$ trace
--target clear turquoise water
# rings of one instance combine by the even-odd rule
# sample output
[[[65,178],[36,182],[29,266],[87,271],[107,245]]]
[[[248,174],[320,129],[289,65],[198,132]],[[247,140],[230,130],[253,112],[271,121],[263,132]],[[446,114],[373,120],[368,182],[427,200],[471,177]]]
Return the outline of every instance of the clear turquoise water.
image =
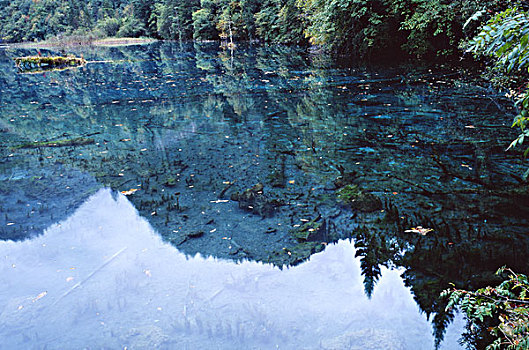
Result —
[[[79,69],[19,75],[10,58],[29,52],[11,49],[0,51],[0,203],[0,256],[7,256],[2,265],[3,334],[15,347],[58,348],[101,347],[232,348],[332,348],[345,343],[362,348],[377,348],[376,341],[399,348],[433,348],[431,325],[438,340],[455,315],[445,313],[437,295],[452,282],[469,289],[495,281],[491,273],[504,263],[523,272],[529,270],[526,262],[529,196],[519,178],[525,166],[519,154],[503,152],[516,131],[510,129],[512,104],[469,72],[445,66],[360,66],[291,48],[241,47],[232,53],[210,44],[180,46],[171,42],[143,46],[89,49],[78,52],[91,62]],[[352,204],[343,203],[338,196],[343,185],[354,185],[359,195]],[[443,346],[455,349],[461,324],[449,330]],[[41,142],[73,140],[69,146],[51,147]],[[434,229],[426,235],[404,231],[419,226]],[[262,194],[248,190],[262,183]],[[201,287],[195,296],[194,281]]]

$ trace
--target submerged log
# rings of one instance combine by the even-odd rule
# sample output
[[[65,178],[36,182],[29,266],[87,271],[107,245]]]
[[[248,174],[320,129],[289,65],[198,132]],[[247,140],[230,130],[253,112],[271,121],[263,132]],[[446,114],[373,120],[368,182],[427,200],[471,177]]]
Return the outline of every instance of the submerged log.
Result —
[[[43,57],[41,56],[28,56],[24,57],[18,57],[14,58],[15,63],[19,70],[24,71],[32,70],[37,69],[50,69],[70,67],[75,67],[82,66],[86,64],[86,60],[82,57],[66,56],[67,57],[61,56]]]
[[[38,141],[21,144],[12,148],[15,149],[36,148],[45,147],[55,147],[78,146],[83,146],[93,144],[95,143],[94,139],[90,138],[82,137],[67,139],[63,140],[51,141]]]

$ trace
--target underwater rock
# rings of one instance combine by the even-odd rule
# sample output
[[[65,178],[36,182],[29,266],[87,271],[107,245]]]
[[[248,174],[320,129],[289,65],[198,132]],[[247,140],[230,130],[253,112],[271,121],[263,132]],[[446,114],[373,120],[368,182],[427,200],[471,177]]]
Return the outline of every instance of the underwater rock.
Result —
[[[350,205],[353,210],[358,210],[364,212],[371,212],[382,209],[382,201],[376,196],[370,193],[361,193],[359,196],[351,201]]]
[[[197,232],[192,232],[187,234],[186,237],[191,238],[199,238],[203,236],[204,235],[204,231],[195,231]]]
[[[310,256],[316,253],[323,251],[325,248],[325,244],[318,242],[303,242],[289,248],[283,248],[282,250],[273,252],[266,261],[270,263],[280,267],[285,266],[294,266],[310,258]]]
[[[285,157],[281,155],[280,160],[280,164],[277,166],[275,168],[268,176],[268,180],[271,186],[275,188],[284,188],[286,184],[286,179],[287,181],[285,174],[286,167],[285,162]]]
[[[333,183],[336,189],[337,188],[341,188],[348,185],[351,185],[356,178],[358,173],[355,171],[347,172],[343,166],[337,164],[337,168],[340,173],[340,176],[335,179]]]
[[[361,191],[357,185],[348,185],[337,191],[337,195],[340,201],[345,204],[350,206],[354,210],[358,210],[364,212],[371,212],[382,209],[383,204],[381,200],[376,196],[370,193],[365,193]]]
[[[293,236],[300,242],[313,241],[320,241],[324,240],[324,233],[326,228],[326,224],[325,220],[320,221],[322,215],[318,215],[317,217],[310,221],[306,223],[293,232]]]
[[[232,193],[230,199],[239,203],[239,208],[243,209],[262,216],[267,217],[272,215],[275,208],[281,204],[276,200],[270,199],[265,195],[263,191],[264,187],[260,182],[251,188],[247,189],[241,193],[238,192]]]

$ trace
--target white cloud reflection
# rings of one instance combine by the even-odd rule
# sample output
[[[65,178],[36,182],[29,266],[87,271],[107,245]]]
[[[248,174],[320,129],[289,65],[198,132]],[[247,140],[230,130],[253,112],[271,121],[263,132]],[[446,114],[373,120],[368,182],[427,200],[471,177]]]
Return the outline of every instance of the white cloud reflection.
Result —
[[[50,228],[41,236],[21,242],[0,241],[0,349],[101,349],[317,349],[434,349],[430,325],[401,281],[398,271],[384,269],[371,300],[364,295],[359,262],[354,256],[354,247],[346,240],[330,246],[322,253],[314,255],[309,262],[282,271],[272,266],[249,261],[237,263],[198,256],[189,258],[162,240],[124,197],[114,198],[109,190],[101,190],[80,207],[72,217]],[[462,322],[459,318],[449,329],[443,346],[446,350],[456,348]]]

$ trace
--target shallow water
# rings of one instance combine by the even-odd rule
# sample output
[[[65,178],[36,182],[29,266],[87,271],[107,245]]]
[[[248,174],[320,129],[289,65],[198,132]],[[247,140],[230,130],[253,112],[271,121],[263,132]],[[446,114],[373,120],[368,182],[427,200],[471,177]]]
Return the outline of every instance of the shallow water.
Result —
[[[90,49],[80,52],[91,62],[79,69],[19,75],[10,59],[27,51],[0,50],[0,179],[0,238],[4,240],[1,255],[24,260],[24,251],[34,251],[31,266],[22,274],[6,259],[0,293],[6,297],[4,313],[13,324],[35,319],[23,337],[13,338],[15,344],[58,344],[59,325],[41,321],[63,307],[70,320],[86,337],[71,339],[74,349],[94,340],[101,321],[108,329],[97,345],[151,347],[140,341],[179,347],[266,348],[276,344],[281,348],[331,348],[332,342],[346,342],[368,349],[373,339],[399,348],[415,348],[413,344],[433,344],[425,315],[429,315],[438,342],[455,315],[446,312],[437,295],[451,283],[470,289],[494,282],[493,271],[505,264],[527,273],[529,195],[520,177],[526,166],[519,154],[503,152],[515,133],[510,127],[513,104],[467,71],[446,66],[369,67],[340,63],[293,48],[242,47],[231,53],[210,44],[190,46],[161,43],[143,46]],[[76,275],[56,276],[59,259],[71,267],[84,266]],[[141,309],[159,297],[163,313]],[[411,311],[382,313],[390,301]],[[460,326],[442,344],[453,349]],[[194,277],[201,281],[202,294],[194,301]],[[349,297],[347,288],[329,288],[334,277],[338,284],[355,286]],[[418,226],[434,229],[425,235],[407,231]],[[39,248],[49,240],[55,241],[53,254]],[[23,279],[36,289],[15,292]],[[348,309],[335,300],[355,299]],[[414,329],[418,329],[415,335],[403,336],[403,329]],[[93,298],[77,296],[90,287]],[[344,187],[354,201],[344,201]],[[254,286],[253,277],[269,281]],[[200,311],[188,312],[200,300]],[[98,311],[112,321],[98,320]],[[161,269],[156,279],[151,265]],[[249,314],[238,321],[234,315]],[[361,295],[360,283],[369,299]]]

